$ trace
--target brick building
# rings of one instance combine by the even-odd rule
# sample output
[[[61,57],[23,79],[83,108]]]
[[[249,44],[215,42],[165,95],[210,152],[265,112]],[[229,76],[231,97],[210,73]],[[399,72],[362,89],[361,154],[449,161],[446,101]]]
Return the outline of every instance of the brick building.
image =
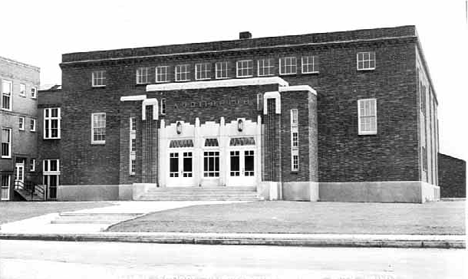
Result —
[[[439,153],[438,155],[439,165],[438,176],[439,174],[439,182],[441,193],[441,198],[466,198],[466,161],[447,155]]]
[[[36,150],[37,134],[37,90],[39,87],[39,80],[40,68],[6,58],[0,57],[0,121],[1,135],[0,178],[0,200],[14,200],[14,186],[23,187],[26,182],[36,180],[37,172]]]
[[[184,190],[203,189],[245,189],[267,199],[342,201],[419,202],[439,199],[437,156],[438,152],[437,98],[414,26],[262,38],[252,38],[249,32],[242,32],[238,40],[63,54],[62,60],[62,91],[44,92],[49,97],[39,103],[44,125],[38,149],[45,150],[40,156],[46,183],[55,189],[53,198],[64,200],[103,199],[136,199],[155,198],[172,189]]]

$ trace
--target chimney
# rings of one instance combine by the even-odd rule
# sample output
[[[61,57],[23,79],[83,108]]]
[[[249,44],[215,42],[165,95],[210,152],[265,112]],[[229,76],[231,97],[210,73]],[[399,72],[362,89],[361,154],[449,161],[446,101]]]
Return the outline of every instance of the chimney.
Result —
[[[252,38],[252,34],[248,31],[243,31],[245,32],[240,32],[239,35],[239,39],[250,39]]]

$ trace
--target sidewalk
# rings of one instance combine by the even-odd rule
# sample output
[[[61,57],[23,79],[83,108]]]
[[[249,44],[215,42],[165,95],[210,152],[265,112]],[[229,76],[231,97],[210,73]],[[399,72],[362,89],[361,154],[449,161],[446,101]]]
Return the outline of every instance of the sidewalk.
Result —
[[[16,222],[0,225],[0,239],[12,239],[62,241],[102,241],[125,242],[160,243],[231,245],[265,245],[288,246],[333,247],[386,247],[409,248],[466,248],[465,235],[403,235],[363,234],[295,234],[231,233],[201,233],[145,232],[104,232],[108,227],[116,223],[133,219],[152,212],[185,207],[195,205],[220,204],[232,203],[233,202],[205,201],[195,201],[191,202],[113,202],[115,206],[49,214]]]

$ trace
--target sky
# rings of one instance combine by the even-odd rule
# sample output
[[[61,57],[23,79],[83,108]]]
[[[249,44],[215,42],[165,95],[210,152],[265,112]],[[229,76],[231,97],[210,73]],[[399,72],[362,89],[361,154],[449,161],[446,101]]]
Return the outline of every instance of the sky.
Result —
[[[60,62],[62,53],[199,42],[237,39],[240,31],[250,31],[254,37],[275,36],[409,25],[415,25],[420,39],[439,103],[440,152],[468,160],[468,111],[466,107],[468,98],[468,30],[466,0],[311,0],[265,1],[243,0],[219,1],[209,0],[186,1],[106,0],[79,0],[75,1],[55,0],[0,0],[0,20],[2,27],[0,34],[0,56],[6,57],[37,66],[41,68],[41,84],[61,84]]]

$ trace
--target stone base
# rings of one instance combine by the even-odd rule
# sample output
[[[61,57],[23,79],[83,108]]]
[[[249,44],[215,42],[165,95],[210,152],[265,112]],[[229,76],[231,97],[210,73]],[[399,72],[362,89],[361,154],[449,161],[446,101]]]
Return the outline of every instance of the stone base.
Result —
[[[319,183],[319,201],[326,201],[353,202],[392,202],[415,203],[422,203],[430,201],[435,201],[440,199],[440,187],[419,181],[391,181],[387,182],[323,182]]]
[[[268,200],[277,200],[281,198],[280,194],[281,186],[279,182],[263,181],[257,185],[257,195],[259,199]]]
[[[310,182],[282,182],[282,199],[292,201],[317,201],[319,198],[319,182]]]
[[[139,200],[144,194],[148,192],[149,189],[153,188],[157,188],[157,184],[153,183],[134,183],[132,186],[132,199],[135,200]]]
[[[57,187],[57,200],[64,201],[92,201],[115,200],[119,200],[119,185],[61,185]]]

